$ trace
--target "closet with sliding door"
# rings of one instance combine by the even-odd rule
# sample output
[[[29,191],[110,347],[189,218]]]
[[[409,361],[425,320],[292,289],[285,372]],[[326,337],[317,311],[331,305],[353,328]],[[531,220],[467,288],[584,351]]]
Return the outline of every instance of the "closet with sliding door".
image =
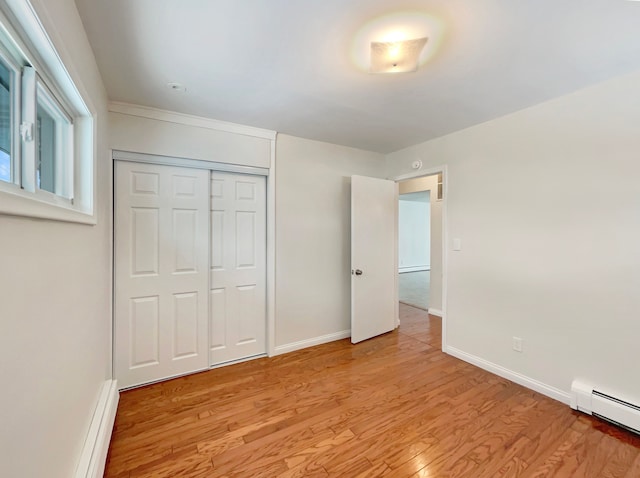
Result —
[[[268,169],[178,158],[114,151],[114,371],[120,390],[265,355],[267,351],[266,320],[266,217]]]

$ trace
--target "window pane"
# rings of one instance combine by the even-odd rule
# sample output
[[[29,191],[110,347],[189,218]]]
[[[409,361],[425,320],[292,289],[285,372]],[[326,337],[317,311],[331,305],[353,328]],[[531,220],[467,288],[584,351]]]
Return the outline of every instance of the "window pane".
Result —
[[[11,102],[12,98],[11,91],[11,71],[0,59],[0,180],[10,182],[12,181],[11,141],[12,137],[12,133]]]
[[[37,109],[36,184],[39,189],[48,191],[64,197],[68,197],[66,176],[68,167],[67,142],[70,123],[63,114],[58,106],[43,89],[38,88]]]
[[[37,153],[37,175],[36,179],[38,188],[54,193],[56,192],[55,186],[56,144],[55,130],[56,126],[54,118],[38,103],[37,114],[37,132],[38,136]]]

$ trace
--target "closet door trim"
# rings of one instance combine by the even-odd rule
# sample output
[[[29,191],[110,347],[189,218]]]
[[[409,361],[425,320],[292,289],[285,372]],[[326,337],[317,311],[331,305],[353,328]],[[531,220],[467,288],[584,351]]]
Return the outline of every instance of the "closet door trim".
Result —
[[[113,150],[113,160],[125,161],[182,167],[200,169],[213,171],[246,174],[262,176],[269,176],[270,172],[268,168],[263,168],[226,163],[201,160],[168,156],[129,152],[117,150]]]

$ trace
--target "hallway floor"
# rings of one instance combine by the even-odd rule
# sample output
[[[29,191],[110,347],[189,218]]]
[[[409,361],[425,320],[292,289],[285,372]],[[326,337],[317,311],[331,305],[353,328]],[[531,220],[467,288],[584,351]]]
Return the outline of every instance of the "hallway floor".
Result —
[[[421,271],[417,272],[409,272],[399,274],[399,301],[406,304],[426,310],[428,309],[429,303],[430,275],[430,271]]]

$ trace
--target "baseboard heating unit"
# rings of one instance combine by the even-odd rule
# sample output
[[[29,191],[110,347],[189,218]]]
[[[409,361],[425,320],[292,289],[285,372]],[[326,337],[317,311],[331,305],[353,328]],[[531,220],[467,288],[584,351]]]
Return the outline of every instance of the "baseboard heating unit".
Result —
[[[640,406],[629,402],[619,397],[616,397],[604,392],[585,382],[574,380],[571,387],[571,408],[597,417],[621,427],[640,435]]]

